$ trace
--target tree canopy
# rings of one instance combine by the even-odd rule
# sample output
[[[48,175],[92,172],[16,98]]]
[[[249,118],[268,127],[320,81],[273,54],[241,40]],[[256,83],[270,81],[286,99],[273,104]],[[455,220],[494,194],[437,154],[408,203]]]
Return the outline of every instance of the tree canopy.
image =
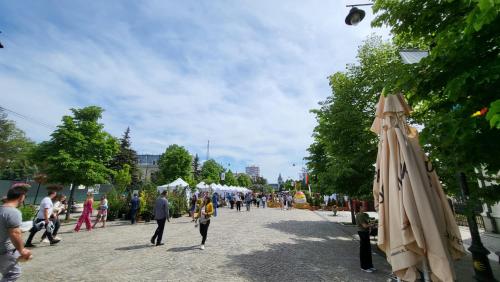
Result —
[[[240,173],[242,174],[238,174],[237,179],[238,185],[242,187],[251,187],[252,184],[252,180],[250,176],[244,173]]]
[[[202,167],[201,170],[201,177],[204,182],[208,184],[216,183],[220,183],[220,179],[221,173],[225,171],[224,170],[223,166],[218,163],[215,160],[211,159],[204,162]]]
[[[30,162],[29,155],[30,152],[36,144],[26,137],[24,132],[18,128],[17,128],[15,123],[7,118],[7,114],[0,108],[0,179],[19,180],[25,180],[28,178],[32,177],[36,170],[35,166]]]
[[[376,0],[373,9],[378,14],[372,24],[376,26],[388,25],[394,37],[394,42],[398,49],[417,48],[429,51],[429,55],[418,63],[409,66],[397,76],[393,83],[387,85],[387,92],[403,92],[414,110],[413,118],[424,127],[421,141],[436,167],[442,180],[449,191],[457,190],[456,172],[463,171],[470,176],[475,174],[474,170],[483,168],[494,175],[500,168],[500,145],[500,131],[496,129],[500,111],[499,93],[500,85],[500,18],[500,2],[479,0],[465,1],[448,1],[416,0],[402,1]],[[491,195],[483,195],[483,199],[496,201],[500,195],[496,190],[497,198]],[[477,180],[471,177],[470,186],[477,187]],[[486,189],[475,189],[476,192],[493,192]]]
[[[314,141],[308,149],[309,155],[306,159],[310,175],[310,181],[314,191],[325,193],[337,192],[356,197],[370,196],[371,192],[377,148],[377,136],[370,131],[370,127],[374,118],[375,106],[377,99],[387,83],[391,82],[403,66],[393,45],[383,41],[378,37],[369,37],[358,50],[358,64],[349,65],[345,72],[338,72],[329,77],[332,95],[320,104],[320,109],[312,110],[318,123],[313,132]]]
[[[224,184],[230,186],[237,186],[238,184],[238,182],[234,174],[230,169],[226,174],[225,172],[225,177]]]
[[[130,128],[127,128],[124,134],[120,140],[120,148],[118,152],[114,158],[111,163],[110,168],[116,171],[119,171],[125,169],[125,166],[128,166],[128,170],[131,178],[130,184],[134,188],[138,186],[139,178],[138,159],[136,151],[131,148],[130,135]]]
[[[119,147],[117,140],[105,131],[102,124],[98,122],[102,115],[103,109],[96,106],[91,106],[80,109],[71,109],[73,115],[62,117],[62,123],[51,135],[51,139],[39,144],[33,153],[33,157],[39,164],[44,173],[46,173],[50,182],[66,184],[73,183],[73,188],[81,184],[88,186],[96,184],[107,183],[114,173],[109,167],[110,162],[118,151]],[[72,188],[69,201],[72,202],[75,189]],[[66,217],[69,218],[69,211]]]
[[[51,140],[40,143],[34,152],[33,157],[41,166],[51,182],[67,184],[72,183],[76,185],[91,185],[109,182],[110,175],[114,173],[113,169],[108,168],[110,162],[117,152],[119,147],[116,139],[104,131],[102,124],[98,122],[102,115],[103,109],[96,106],[91,106],[80,109],[71,109],[73,115],[62,117],[62,123],[51,135]]]
[[[158,164],[161,181],[170,182],[180,178],[187,180],[191,179],[192,169],[192,158],[189,152],[183,147],[176,144],[173,144],[168,147],[165,152],[160,157]]]

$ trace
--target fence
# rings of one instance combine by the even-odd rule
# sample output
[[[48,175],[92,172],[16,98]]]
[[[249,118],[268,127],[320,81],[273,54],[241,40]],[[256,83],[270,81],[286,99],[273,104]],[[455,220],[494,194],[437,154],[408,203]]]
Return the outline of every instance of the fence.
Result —
[[[461,203],[454,203],[453,205],[455,213],[455,219],[458,225],[460,226],[464,226],[468,227],[469,225],[467,219],[467,217],[465,211],[465,204]],[[485,229],[485,226],[483,218],[481,215],[479,215],[482,211],[482,207],[478,206],[475,210],[476,215],[475,216],[477,224],[479,228]]]

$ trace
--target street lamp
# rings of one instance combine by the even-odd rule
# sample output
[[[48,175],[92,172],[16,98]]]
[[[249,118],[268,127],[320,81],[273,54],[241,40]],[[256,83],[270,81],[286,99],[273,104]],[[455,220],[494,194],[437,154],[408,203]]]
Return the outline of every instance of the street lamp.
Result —
[[[357,8],[357,6],[369,6],[374,5],[370,3],[368,4],[362,4],[346,5],[346,7],[352,7],[345,19],[345,23],[348,25],[352,25],[354,26],[356,25],[364,19],[365,15],[365,11],[361,9]]]

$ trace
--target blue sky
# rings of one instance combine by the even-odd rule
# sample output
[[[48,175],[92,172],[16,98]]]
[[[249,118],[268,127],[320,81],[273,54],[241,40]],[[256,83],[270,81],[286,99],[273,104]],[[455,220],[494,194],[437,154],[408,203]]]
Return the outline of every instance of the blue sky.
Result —
[[[389,35],[386,29],[371,29],[369,22],[373,17],[368,7],[366,20],[355,27],[345,25],[344,20],[352,1],[284,1],[0,1],[0,40],[6,48],[0,50],[0,106],[13,110],[49,124],[57,125],[70,108],[98,105],[105,109],[103,120],[106,130],[116,136],[121,136],[126,127],[130,125],[133,147],[140,153],[160,154],[170,144],[177,143],[205,159],[207,139],[211,142],[210,156],[234,171],[242,172],[248,164],[260,165],[262,174],[274,183],[279,173],[286,177],[297,178],[315,125],[314,116],[308,112],[330,94],[327,76],[344,69],[346,64],[354,62],[357,46],[371,33]],[[51,129],[11,116],[33,141],[42,141],[49,138]]]

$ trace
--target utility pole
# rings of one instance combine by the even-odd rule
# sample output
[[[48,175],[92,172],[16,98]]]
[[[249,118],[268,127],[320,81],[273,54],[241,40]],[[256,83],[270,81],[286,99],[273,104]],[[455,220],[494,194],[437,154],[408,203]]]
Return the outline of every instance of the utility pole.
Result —
[[[209,139],[207,143],[207,148],[206,159],[208,162],[209,158],[209,149],[210,143]]]

